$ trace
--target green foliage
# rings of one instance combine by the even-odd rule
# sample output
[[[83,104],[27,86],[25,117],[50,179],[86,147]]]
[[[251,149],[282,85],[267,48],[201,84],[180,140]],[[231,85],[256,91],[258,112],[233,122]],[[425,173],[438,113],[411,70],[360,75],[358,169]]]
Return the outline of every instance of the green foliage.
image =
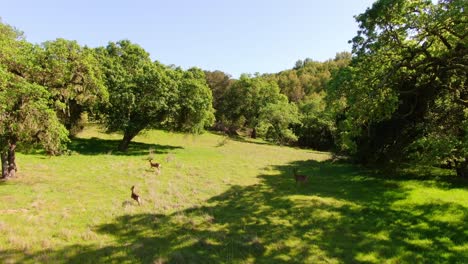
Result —
[[[301,114],[300,125],[294,127],[294,131],[299,139],[298,144],[302,146],[307,146],[319,150],[329,150],[333,148],[334,144],[335,120],[332,111],[326,107],[326,103],[324,99],[325,93],[321,92],[322,93],[316,93],[311,95],[299,103],[299,110]]]
[[[155,126],[164,121],[168,105],[168,99],[171,93],[170,88],[172,80],[167,76],[166,71],[162,65],[152,62],[147,52],[141,47],[126,40],[115,43],[110,42],[106,49],[99,49],[101,62],[105,66],[106,80],[106,85],[110,93],[109,102],[105,107],[104,123],[109,131],[122,131],[124,135],[124,139],[121,146],[122,151],[126,149],[131,139],[144,129],[151,126]]]
[[[157,62],[152,62],[147,52],[139,46],[126,40],[115,43],[110,43],[106,49],[97,49],[101,60],[106,70],[106,84],[110,93],[109,104],[105,106],[105,113],[104,122],[109,131],[123,131],[124,137],[120,149],[125,150],[132,138],[136,136],[142,130],[155,127],[188,132],[201,132],[205,126],[211,125],[214,120],[211,92],[207,86],[203,71],[196,69],[191,69],[185,72],[180,69],[170,69]]]
[[[271,104],[277,104],[283,99],[278,86],[274,81],[266,80],[262,78],[249,76],[244,74],[235,82],[231,85],[225,94],[220,111],[222,114],[222,119],[230,125],[238,124],[242,127],[254,129],[259,125],[260,119],[260,115],[264,108]]]
[[[145,128],[151,120],[156,119],[160,111],[160,108],[166,104],[166,97],[162,96],[167,89],[168,77],[164,74],[162,66],[152,63],[147,53],[140,47],[127,41],[123,41],[116,43],[110,43],[105,51],[104,59],[103,63],[106,69],[106,85],[110,91],[109,104],[107,104],[105,122],[106,126],[109,131],[130,131],[134,129],[138,132]]]
[[[216,109],[220,109],[221,107],[222,99],[225,95],[225,94],[229,87],[234,81],[231,77],[231,76],[221,71],[215,71],[211,72],[209,71],[205,71],[205,75],[206,81],[208,85],[212,92],[213,100],[213,108]],[[220,116],[217,116],[218,120]]]
[[[335,141],[334,139],[335,125],[333,113],[337,112],[337,106],[331,107],[336,101],[328,101],[329,107],[325,107],[327,104],[323,99],[330,90],[329,85],[332,74],[340,71],[349,64],[352,55],[348,52],[336,53],[335,59],[322,62],[318,62],[308,58],[298,61],[293,69],[280,72],[280,73],[262,76],[263,79],[277,83],[282,93],[288,97],[289,101],[297,104],[300,116],[300,123],[294,125],[293,134],[298,139],[296,143],[302,146],[311,147],[315,149],[328,150],[334,148]]]
[[[298,75],[296,70],[287,70],[289,71],[284,71],[278,74],[275,78],[281,90],[281,93],[285,94],[292,102],[297,102],[303,99],[305,95],[305,86],[304,88],[305,83],[309,83],[307,79],[304,84],[302,81],[306,78],[299,79]]]
[[[22,149],[31,149],[34,145],[38,144],[50,154],[56,154],[65,149],[65,144],[68,140],[68,132],[57,118],[54,111],[49,107],[49,100],[50,96],[44,87],[37,85],[19,81],[20,82],[10,82],[5,90],[0,90],[2,99],[0,103],[4,112],[1,119],[0,129],[2,150],[6,150],[7,142],[17,141]]]
[[[187,71],[183,71],[179,69],[174,70],[177,71],[171,75],[176,81],[176,94],[169,98],[171,101],[169,111],[169,117],[165,123],[165,127],[178,131],[196,133],[200,133],[207,127],[211,126],[215,121],[214,110],[212,106],[212,94],[206,82],[204,72],[197,68],[192,68]]]
[[[330,100],[344,102],[342,106],[345,116],[341,124],[341,142],[364,163],[398,163],[410,157],[428,161],[432,157],[433,163],[447,158],[457,160],[466,166],[466,131],[465,127],[467,117],[464,110],[468,105],[468,90],[466,84],[466,71],[468,63],[466,36],[466,2],[457,0],[451,1],[441,1],[437,4],[433,4],[429,1],[378,1],[364,13],[356,17],[360,27],[358,34],[353,40],[353,51],[356,55],[350,67],[337,75],[330,91]],[[456,140],[451,149],[437,147]]]
[[[276,74],[261,76],[264,78],[276,82],[280,88],[282,94],[286,95],[291,102],[295,102],[297,103],[308,99],[306,98],[320,92],[326,91],[327,85],[331,78],[332,73],[348,65],[351,59],[351,54],[347,52],[340,52],[342,53],[337,53],[334,59],[323,62],[318,62],[308,58],[303,61],[298,61],[293,69],[280,72]]]
[[[0,141],[0,149],[3,163],[7,151],[11,151],[10,156],[14,155],[15,147],[11,147],[17,144],[23,149],[32,147],[37,144],[41,145],[48,153],[55,154],[59,152],[64,148],[64,144],[67,140],[67,131],[58,120],[50,104],[50,94],[45,87],[37,84],[32,81],[28,72],[31,66],[28,62],[28,58],[34,58],[34,54],[31,53],[31,45],[23,40],[20,33],[19,33],[9,26],[0,23]],[[10,157],[10,166],[16,166],[14,157]]]
[[[55,102],[57,114],[72,135],[80,131],[80,118],[83,112],[92,110],[96,104],[107,101],[108,97],[108,91],[104,85],[102,71],[93,49],[82,47],[75,41],[71,41],[63,39],[56,39],[58,40],[44,42],[41,47],[36,49],[36,58],[35,67],[31,74],[32,78],[35,82],[48,88]]]
[[[258,135],[259,135],[268,140],[276,143],[285,144],[291,143],[297,141],[297,137],[290,128],[292,126],[300,123],[298,108],[295,104],[289,103],[286,96],[282,95],[282,98],[278,102],[269,104],[260,110],[258,130]]]

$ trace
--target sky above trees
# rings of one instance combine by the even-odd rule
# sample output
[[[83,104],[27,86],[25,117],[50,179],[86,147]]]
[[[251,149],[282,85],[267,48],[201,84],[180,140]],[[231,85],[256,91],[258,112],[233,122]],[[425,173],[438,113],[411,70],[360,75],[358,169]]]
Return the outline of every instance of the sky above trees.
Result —
[[[364,12],[366,8],[372,5],[373,0],[355,0],[351,1],[337,0],[320,1],[300,0],[213,1],[209,0],[139,1],[95,1],[87,0],[72,2],[54,0],[34,1],[18,0],[14,1],[0,0],[0,16],[3,22],[12,25],[25,32],[27,40],[34,43],[40,43],[58,38],[76,40],[82,45],[87,45],[91,47],[104,46],[110,41],[128,39],[140,45],[151,54],[151,58],[166,64],[174,64],[186,69],[195,66],[208,70],[220,70],[228,73],[237,78],[242,73],[272,73],[291,68],[298,59],[310,58],[321,61],[334,57],[336,52],[351,50],[348,41],[356,34],[357,26],[353,16]]]

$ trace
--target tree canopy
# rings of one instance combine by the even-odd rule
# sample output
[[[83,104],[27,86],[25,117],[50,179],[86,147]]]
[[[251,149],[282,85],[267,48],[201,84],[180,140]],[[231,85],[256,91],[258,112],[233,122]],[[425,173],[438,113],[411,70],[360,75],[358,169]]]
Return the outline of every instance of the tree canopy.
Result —
[[[260,115],[262,110],[270,104],[277,104],[282,98],[279,88],[276,82],[243,74],[240,79],[233,83],[226,92],[219,110],[224,115],[220,118],[225,122],[229,123],[231,126],[244,127],[252,129],[252,137],[256,137],[256,129],[260,121]]]
[[[105,49],[99,48],[98,52],[105,69],[106,85],[109,90],[109,103],[104,106],[104,123],[109,131],[121,131],[125,135],[118,149],[126,150],[131,140],[141,131],[148,128],[161,128],[181,131],[200,132],[205,126],[210,125],[214,121],[211,92],[207,86],[204,74],[201,70],[193,69],[186,71],[179,69],[171,69],[157,62],[152,62],[147,52],[139,46],[126,40],[115,43],[111,42]]]
[[[15,152],[17,147],[27,148],[37,144],[41,145],[48,153],[55,154],[64,148],[64,144],[67,140],[67,131],[59,121],[50,103],[51,96],[46,88],[33,82],[30,71],[33,67],[29,61],[34,57],[34,47],[25,41],[20,32],[5,24],[0,23],[0,152],[2,164],[2,178],[13,177],[17,168],[15,157]]]
[[[94,54],[93,49],[81,46],[75,41],[71,41],[63,39],[57,39],[54,41],[46,41],[37,49],[36,64],[34,73],[32,75],[34,81],[43,86],[47,87],[53,98],[57,114],[72,135],[74,135],[81,130],[80,123],[81,114],[86,111],[90,111],[95,104],[107,100],[108,96],[108,91],[104,85],[102,72],[99,63]]]
[[[388,164],[393,167],[406,160],[434,162],[454,162],[460,175],[466,175],[467,163],[467,143],[468,91],[466,82],[468,58],[466,36],[466,2],[458,0],[442,0],[437,5],[425,0],[403,1],[389,1],[379,0],[363,14],[356,17],[360,28],[356,37],[352,39],[354,57],[350,66],[336,75],[330,98],[334,103],[341,101],[345,117],[341,124],[341,138],[342,146],[355,154],[358,160],[364,163]]]

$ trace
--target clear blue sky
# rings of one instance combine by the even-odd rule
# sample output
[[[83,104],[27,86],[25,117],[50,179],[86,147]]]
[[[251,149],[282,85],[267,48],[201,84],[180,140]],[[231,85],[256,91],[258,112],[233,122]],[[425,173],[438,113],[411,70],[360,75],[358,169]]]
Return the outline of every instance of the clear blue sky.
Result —
[[[78,1],[50,0],[31,1],[17,0],[0,0],[0,15],[2,21],[24,31],[28,41],[38,43],[59,38],[76,40],[82,45],[87,45],[91,47],[104,46],[110,41],[128,39],[140,45],[150,53],[152,58],[166,64],[173,64],[186,68],[196,66],[206,70],[221,70],[237,78],[242,73],[273,73],[293,67],[296,61],[307,57],[320,61],[335,57],[336,52],[350,51],[350,46],[347,42],[356,34],[357,26],[353,16],[363,12],[375,1],[371,0],[241,0],[154,0],[113,1],[85,0]]]

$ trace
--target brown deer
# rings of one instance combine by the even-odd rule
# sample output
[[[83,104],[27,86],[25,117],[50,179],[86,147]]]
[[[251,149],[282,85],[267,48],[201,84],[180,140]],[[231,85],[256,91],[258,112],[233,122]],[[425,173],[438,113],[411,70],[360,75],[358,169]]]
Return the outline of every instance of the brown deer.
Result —
[[[141,199],[139,195],[134,192],[135,186],[132,186],[131,189],[132,193],[131,194],[131,198],[137,202],[139,206],[140,204],[141,206]]]
[[[154,168],[153,167],[157,169],[157,172],[159,175],[160,171],[161,167],[162,167],[160,163],[152,162],[152,159],[149,159],[150,167],[150,168]]]
[[[306,175],[297,174],[297,170],[295,167],[293,170],[294,178],[295,176],[296,185],[300,183],[306,183],[308,179],[308,176]]]

